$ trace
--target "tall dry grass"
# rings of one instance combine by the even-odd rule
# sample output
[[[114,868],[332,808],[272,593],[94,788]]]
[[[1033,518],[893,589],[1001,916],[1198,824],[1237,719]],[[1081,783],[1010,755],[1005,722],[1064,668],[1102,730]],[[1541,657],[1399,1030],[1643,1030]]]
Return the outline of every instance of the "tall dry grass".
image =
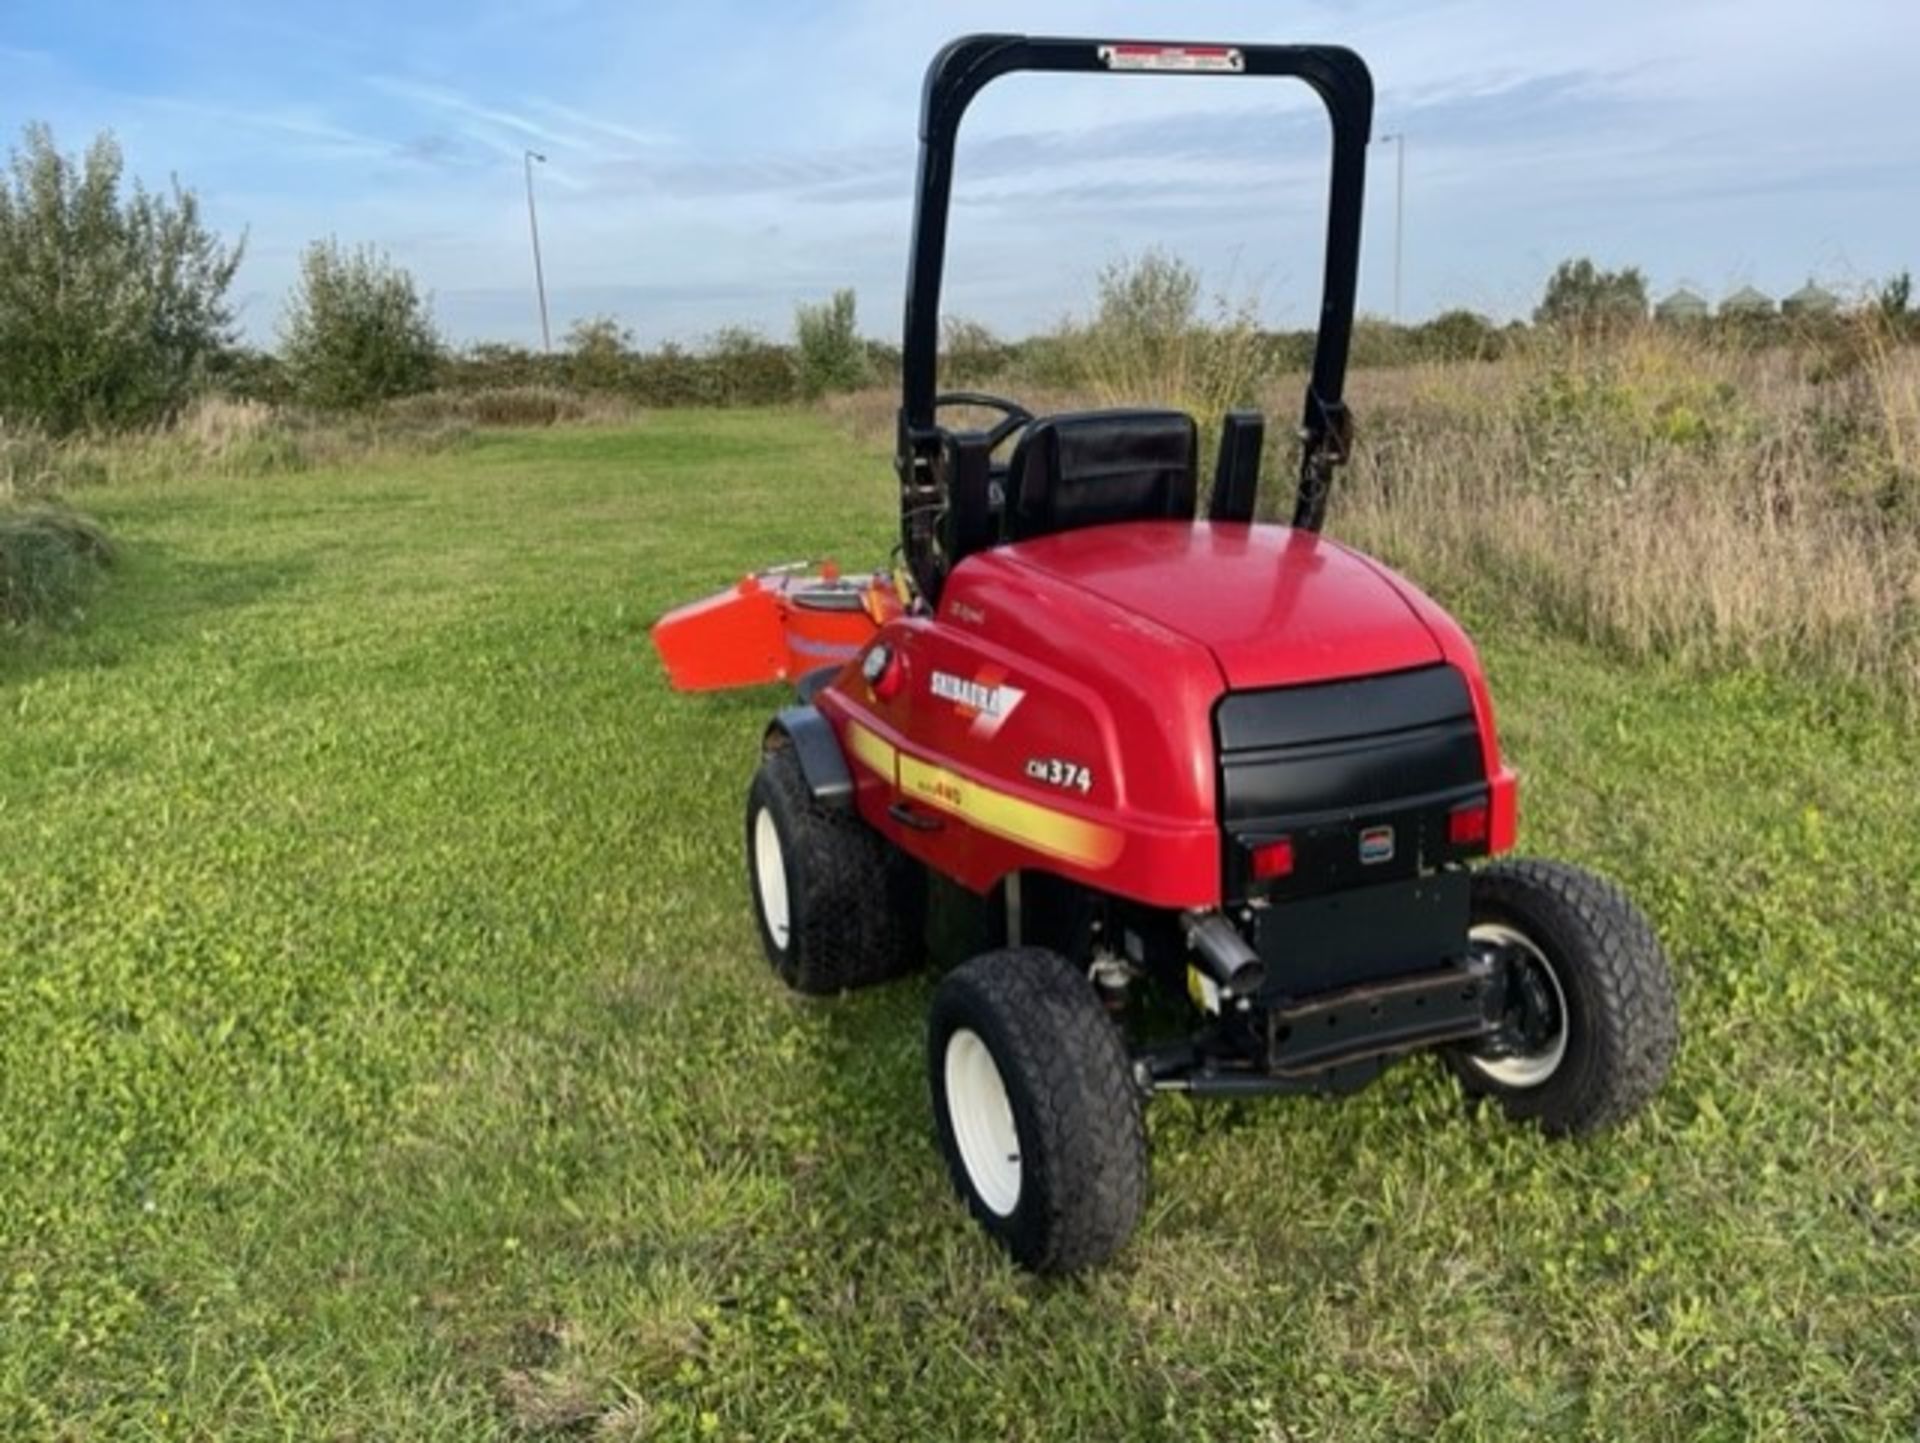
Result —
[[[619,397],[583,394],[551,386],[532,385],[429,392],[352,414],[321,414],[217,395],[202,398],[165,425],[101,436],[80,435],[55,441],[28,429],[0,427],[0,498],[41,496],[102,484],[163,480],[184,476],[260,476],[363,463],[381,456],[432,453],[463,445],[481,428],[624,423],[639,415],[635,407]]]
[[[1144,327],[1094,323],[1080,337],[1079,363],[1084,367],[1087,387],[1100,406],[1150,405],[1176,408],[1194,416],[1209,442],[1217,437],[1220,417],[1253,401],[1260,385],[1263,355],[1256,315],[1249,304],[1237,305],[1221,300],[1211,324],[1183,326],[1155,334]]]
[[[1359,437],[1353,462],[1337,479],[1328,530],[1388,560],[1447,599],[1639,657],[1670,657],[1707,667],[1754,665],[1870,685],[1920,705],[1920,351],[1863,318],[1858,328],[1796,346],[1754,350],[1656,327],[1598,342],[1533,335],[1499,361],[1356,370],[1349,386]],[[1194,392],[1185,375],[1142,377],[1137,356],[1074,389],[1024,398],[1037,412],[1138,400],[1176,400]],[[1271,435],[1262,494],[1267,515],[1286,515],[1295,457],[1290,439],[1305,377],[1268,378],[1259,388]],[[896,396],[873,390],[827,403],[863,442],[888,443]]]
[[[1913,465],[1920,354],[1888,344],[1865,344],[1844,365],[1813,351],[1738,352],[1650,329],[1598,349],[1542,342],[1495,368],[1440,367],[1356,377],[1355,398],[1365,437],[1336,502],[1335,529],[1433,586],[1521,612],[1551,629],[1638,656],[1665,656],[1705,665],[1757,665],[1879,685],[1911,701],[1920,700],[1920,474]]]

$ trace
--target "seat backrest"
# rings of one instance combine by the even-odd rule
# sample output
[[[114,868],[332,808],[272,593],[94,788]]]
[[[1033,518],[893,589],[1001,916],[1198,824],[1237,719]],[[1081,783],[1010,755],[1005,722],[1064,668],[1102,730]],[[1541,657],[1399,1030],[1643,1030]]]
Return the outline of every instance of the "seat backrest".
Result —
[[[1196,508],[1197,427],[1191,417],[1179,411],[1127,409],[1064,414],[1041,418],[1028,427],[1011,458],[1008,472],[1006,534],[1011,541],[1087,526],[1142,519],[1193,519]]]

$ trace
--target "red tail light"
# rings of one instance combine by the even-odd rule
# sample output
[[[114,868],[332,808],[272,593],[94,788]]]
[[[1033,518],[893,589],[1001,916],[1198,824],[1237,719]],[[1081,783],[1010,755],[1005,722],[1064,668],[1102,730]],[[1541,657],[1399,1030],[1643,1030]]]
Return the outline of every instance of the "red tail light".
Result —
[[[1456,846],[1486,843],[1489,833],[1489,808],[1485,802],[1476,802],[1451,810],[1448,820],[1448,842]]]
[[[1290,838],[1282,838],[1278,840],[1257,845],[1252,852],[1252,874],[1255,879],[1265,881],[1286,877],[1292,873],[1294,866],[1293,845]]]

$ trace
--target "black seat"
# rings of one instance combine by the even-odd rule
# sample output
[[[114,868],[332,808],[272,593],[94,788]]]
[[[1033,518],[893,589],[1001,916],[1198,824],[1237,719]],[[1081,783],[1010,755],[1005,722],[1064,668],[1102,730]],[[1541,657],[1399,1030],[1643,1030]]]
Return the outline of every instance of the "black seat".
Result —
[[[1143,519],[1193,519],[1196,509],[1197,428],[1191,416],[1178,411],[1125,409],[1064,414],[1041,418],[1028,427],[1010,459],[1007,487],[1006,536],[1016,541],[1081,527]]]

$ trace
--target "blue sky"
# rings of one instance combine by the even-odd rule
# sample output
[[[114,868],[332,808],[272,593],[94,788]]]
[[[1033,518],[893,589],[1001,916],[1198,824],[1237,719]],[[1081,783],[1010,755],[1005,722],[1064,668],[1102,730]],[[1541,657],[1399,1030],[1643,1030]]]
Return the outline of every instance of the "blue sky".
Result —
[[[1405,310],[1415,316],[1462,304],[1503,316],[1526,311],[1555,261],[1572,253],[1644,267],[1659,290],[1684,282],[1713,296],[1748,282],[1780,294],[1812,276],[1850,289],[1920,260],[1920,124],[1911,119],[1920,12],[1913,0],[1616,0],[1592,3],[1190,0],[1159,4],[714,0],[699,4],[563,0],[265,3],[236,0],[8,0],[0,33],[0,130],[44,118],[68,149],[111,127],[138,175],[192,184],[216,225],[250,235],[237,293],[247,333],[270,341],[302,246],[317,235],[378,244],[417,273],[451,339],[538,340],[520,166],[527,146],[550,156],[536,178],[556,335],[576,316],[612,312],[650,343],[740,323],[784,335],[795,301],[854,284],[869,334],[897,330],[921,69],[942,40],[974,28],[1197,39],[1342,41],[1366,54],[1378,82],[1377,131],[1408,133]],[[1255,298],[1271,323],[1304,325],[1313,314],[1325,141],[1310,103],[1281,82],[1016,78],[989,89],[970,114],[960,164],[947,305],[1011,334],[1028,332],[1083,304],[1101,263],[1157,242],[1192,258],[1219,289]],[[1393,156],[1375,148],[1361,303],[1382,314],[1392,308]]]

